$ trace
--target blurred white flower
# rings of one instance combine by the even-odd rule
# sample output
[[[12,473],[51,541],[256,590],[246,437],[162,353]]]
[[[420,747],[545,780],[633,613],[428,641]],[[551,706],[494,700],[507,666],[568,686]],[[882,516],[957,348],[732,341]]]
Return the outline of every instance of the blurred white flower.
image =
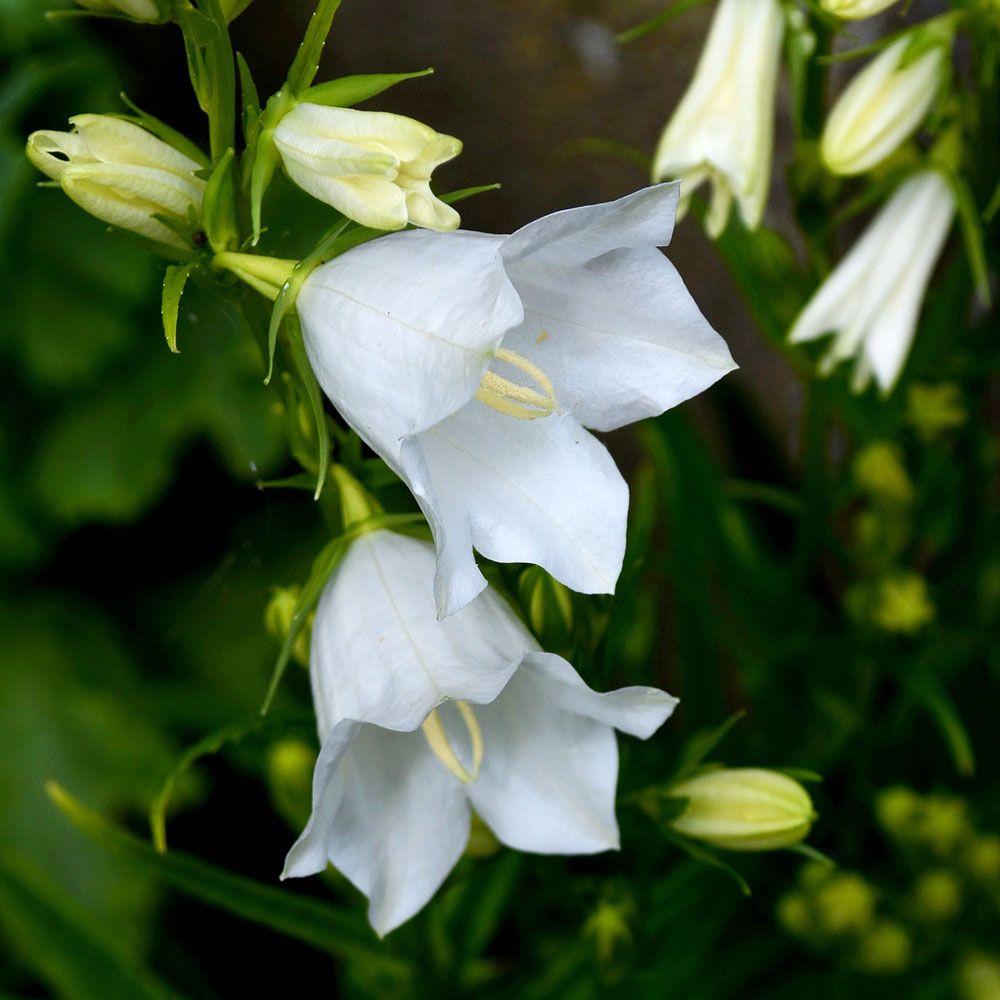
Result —
[[[535,562],[573,590],[589,593],[612,593],[623,561],[628,489],[607,451],[584,427],[607,431],[660,412],[702,391],[735,366],[723,340],[707,324],[671,263],[656,248],[670,240],[677,196],[676,184],[648,188],[615,202],[554,213],[506,237],[462,231],[450,234],[411,231],[384,237],[349,251],[311,273],[296,302],[309,356],[322,387],[344,417],[410,487],[432,526],[440,557],[435,584],[439,613],[447,616],[467,604],[486,585],[473,557],[473,546],[492,560]]]
[[[853,382],[856,392],[864,389],[873,376],[884,393],[888,393],[897,381],[910,349],[927,285],[955,215],[956,201],[950,185],[938,170],[925,170],[909,178],[898,188],[853,247],[822,284],[798,318],[790,334],[790,342],[810,341],[831,332],[837,335],[820,369],[826,374],[843,359],[857,358]]]
[[[885,10],[899,0],[820,0],[820,7],[828,13],[845,20],[861,20],[872,16]]]
[[[821,140],[821,156],[828,169],[835,174],[850,175],[859,174],[876,166],[892,153],[915,132],[926,115],[943,82],[950,43],[950,33],[941,33],[935,26],[911,32],[897,40],[854,76],[833,107],[825,124]],[[935,41],[929,48],[912,49],[921,38]]]
[[[67,195],[85,210],[104,221],[170,247],[190,250],[192,243],[155,216],[166,216],[182,227],[196,228],[206,184],[196,174],[201,165],[135,124],[107,115],[83,114],[70,119],[74,132],[36,131],[29,136],[26,153],[33,165],[60,184]]]
[[[382,531],[357,539],[327,585],[317,610],[312,643],[311,674],[322,750],[314,773],[312,818],[287,857],[282,878],[321,872],[331,862],[369,898],[369,919],[380,935],[388,932],[422,909],[460,858],[469,838],[472,807],[501,842],[516,849],[547,854],[590,854],[618,847],[615,796],[618,763],[615,728],[646,739],[668,718],[677,701],[653,687],[631,687],[600,695],[590,689],[567,661],[542,651],[505,603],[488,590],[451,618],[437,622],[431,587],[436,557],[430,544]]]
[[[720,0],[692,82],[665,129],[653,158],[653,180],[679,178],[683,185],[679,217],[683,217],[692,193],[706,179],[714,185],[705,227],[714,239],[726,228],[734,198],[738,203],[744,223],[753,230],[762,219],[770,187],[776,86],[785,16],[778,0]]]
[[[365,226],[392,231],[404,228],[408,224],[441,231],[455,230],[461,219],[456,211],[433,195],[429,185],[434,168],[458,155],[462,147],[460,140],[437,133],[420,122],[395,114],[325,106],[306,102],[298,105],[282,117],[274,131],[273,140],[291,179],[308,193]]]

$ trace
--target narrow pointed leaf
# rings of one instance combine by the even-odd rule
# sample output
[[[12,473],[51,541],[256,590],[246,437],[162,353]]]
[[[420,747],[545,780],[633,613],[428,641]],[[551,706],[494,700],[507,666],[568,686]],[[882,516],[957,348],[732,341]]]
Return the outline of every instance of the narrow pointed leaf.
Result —
[[[245,141],[249,145],[252,140],[261,111],[259,95],[249,67],[241,53],[237,52],[236,58],[240,81],[243,114],[242,121]]]
[[[232,248],[238,241],[236,214],[234,164],[234,150],[230,148],[215,167],[207,184],[203,202],[202,221],[210,245],[216,253]]]
[[[304,37],[289,71],[287,81],[292,94],[296,95],[310,86],[317,72],[324,47],[334,18],[341,4],[341,0],[320,0],[311,18]]]
[[[448,204],[454,204],[483,193],[501,189],[501,184],[497,182],[489,184],[474,186],[461,189],[439,196],[440,200]]]
[[[433,74],[433,67],[423,70],[406,73],[388,74],[367,74],[342,77],[306,89],[298,95],[299,101],[334,107],[349,107],[367,100],[404,81]]]
[[[169,349],[173,353],[180,353],[177,344],[177,328],[180,300],[189,277],[197,262],[190,262],[182,265],[171,265],[166,268],[163,284],[161,304],[161,313],[164,332]]]

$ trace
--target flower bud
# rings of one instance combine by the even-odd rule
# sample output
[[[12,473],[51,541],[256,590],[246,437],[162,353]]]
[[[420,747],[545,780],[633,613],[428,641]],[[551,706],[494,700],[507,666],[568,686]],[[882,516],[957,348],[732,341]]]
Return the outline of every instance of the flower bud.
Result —
[[[961,910],[962,899],[961,886],[958,879],[951,871],[941,869],[924,873],[915,883],[912,892],[912,898],[915,911],[920,918],[929,923],[940,923],[949,921],[955,918]]]
[[[728,850],[747,851],[764,851],[794,846],[806,837],[816,816],[808,793],[797,781],[777,772],[753,768],[733,768],[704,773],[670,788],[669,796],[688,800],[684,811],[669,822],[673,829],[684,835]]]
[[[712,180],[713,192],[705,227],[713,239],[724,231],[735,198],[745,225],[752,230],[760,224],[770,189],[775,96],[785,16],[778,0],[720,0],[692,82],[662,134],[654,156],[652,172],[653,180],[681,179],[683,192],[677,218],[683,216],[693,190],[706,180]]]
[[[877,975],[897,975],[905,971],[909,967],[912,957],[912,944],[910,936],[904,928],[890,920],[882,920],[863,937],[859,945],[856,963],[857,968],[866,973]]]
[[[291,625],[300,596],[300,587],[294,586],[289,588],[276,587],[272,588],[272,596],[264,612],[265,627],[270,635],[283,644],[289,633]],[[308,627],[304,627],[298,636],[292,650],[292,656],[301,666],[308,666],[310,642]]]
[[[166,17],[155,0],[75,0],[78,5],[92,12],[104,14],[115,14],[124,16],[139,22],[153,23],[165,21]]]
[[[917,130],[944,82],[951,35],[932,22],[932,26],[910,32],[889,46],[854,77],[836,102],[826,122],[821,139],[821,156],[828,169],[835,174],[852,175],[867,171],[881,163]]]
[[[922,799],[914,791],[904,786],[892,786],[880,792],[875,801],[875,815],[882,828],[893,837],[902,838],[912,834],[914,824],[922,808]]]
[[[820,7],[826,12],[844,20],[861,20],[875,15],[893,5],[898,0],[820,0]]]
[[[916,572],[900,572],[879,580],[876,590],[874,606],[871,610],[871,621],[883,631],[910,634],[916,632],[935,618],[936,610],[928,595],[926,580]]]
[[[311,801],[312,773],[316,762],[316,751],[299,738],[284,738],[273,744],[268,750],[266,766],[270,795],[277,811],[296,826],[302,823],[309,817]]]
[[[207,183],[195,175],[201,165],[135,124],[112,116],[85,114],[70,119],[73,132],[37,131],[29,136],[26,152],[33,165],[60,184],[67,195],[87,212],[108,223],[172,248],[190,250],[193,244],[158,216],[172,220],[179,228],[194,231]]]
[[[817,889],[814,902],[819,924],[824,935],[834,937],[866,931],[873,923],[877,900],[876,890],[861,876],[850,872],[839,872],[832,875]]]
[[[441,231],[455,230],[461,221],[457,212],[432,194],[429,181],[435,167],[457,156],[462,147],[460,140],[437,133],[418,121],[394,114],[325,106],[304,102],[287,111],[274,129],[273,140],[289,176],[303,190],[365,226],[386,230],[401,230],[408,224]]]
[[[1000,879],[1000,836],[992,833],[975,838],[969,845],[964,856],[964,866],[971,876],[980,882],[994,882]]]
[[[906,506],[912,502],[914,494],[913,485],[902,462],[901,450],[891,442],[879,441],[869,445],[856,455],[853,465],[853,471],[856,484],[863,492],[880,501]]]
[[[960,388],[956,383],[948,382],[937,385],[914,384],[909,388],[907,400],[906,422],[915,429],[919,437],[926,442],[931,442],[944,432],[964,425],[968,419],[968,412],[964,404]]]
[[[1000,1000],[1000,958],[982,953],[972,953],[964,958],[958,969],[959,994],[962,1000]]]

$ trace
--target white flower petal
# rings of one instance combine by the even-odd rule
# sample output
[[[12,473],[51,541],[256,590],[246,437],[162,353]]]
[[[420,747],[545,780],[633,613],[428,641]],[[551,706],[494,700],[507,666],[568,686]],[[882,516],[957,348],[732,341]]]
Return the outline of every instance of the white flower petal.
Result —
[[[410,230],[385,237],[359,247],[317,269],[307,279],[297,301],[308,354],[321,386],[342,415],[390,464],[398,464],[399,440],[439,422],[471,400],[505,332],[522,321],[521,302],[495,259],[501,238],[466,232],[447,234]]]
[[[397,730],[415,730],[433,708],[447,699],[487,702],[495,698],[526,654],[539,646],[505,603],[489,589],[461,610],[442,621],[437,621],[432,587],[435,570],[435,550],[431,544],[404,536],[383,531],[366,534],[353,543],[324,590],[316,612],[311,649],[311,679],[321,739],[342,719],[353,719]]]
[[[71,118],[70,123],[74,125],[92,157],[96,160],[111,164],[132,164],[171,172],[191,180],[191,174],[201,169],[201,165],[134,123],[108,115],[82,114]],[[206,182],[193,179],[203,186]]]
[[[479,779],[466,787],[474,808],[502,842],[516,849],[547,854],[588,854],[618,848],[618,830],[615,812],[618,754],[613,728],[567,709],[552,695],[550,685],[536,671],[520,670],[493,704],[474,708],[483,738],[483,755]]]
[[[705,320],[673,265],[656,248],[611,250],[583,266],[562,267],[551,261],[536,267],[534,257],[507,270],[525,306],[524,324],[504,337],[503,348],[514,350],[539,367],[554,382],[558,404],[571,412],[585,426],[607,431],[659,413],[703,391],[736,366],[724,341]]]
[[[571,416],[560,413],[529,421],[506,416],[476,401],[408,442],[403,454],[403,476],[431,514],[434,531],[443,529],[446,539],[435,535],[443,556],[438,575],[462,573],[458,581],[438,581],[439,613],[446,616],[457,610],[455,595],[464,596],[482,579],[470,578],[471,568],[459,549],[468,539],[485,557],[502,562],[532,562],[542,567],[570,588],[582,593],[613,593],[624,555],[628,489],[606,449]]]
[[[666,246],[671,240],[680,186],[677,182],[648,186],[615,201],[574,208],[549,214],[524,226],[503,241],[501,255],[508,269],[525,260],[539,266],[555,263],[565,266],[585,263],[608,251],[629,247],[636,248]]]
[[[332,731],[322,750],[314,776],[312,817],[303,833],[289,852],[282,878],[312,874],[324,869],[328,859],[369,899],[369,920],[381,936],[410,918],[428,902],[462,854],[469,837],[469,809],[463,787],[434,756],[420,732],[398,733],[371,726],[343,723]]]

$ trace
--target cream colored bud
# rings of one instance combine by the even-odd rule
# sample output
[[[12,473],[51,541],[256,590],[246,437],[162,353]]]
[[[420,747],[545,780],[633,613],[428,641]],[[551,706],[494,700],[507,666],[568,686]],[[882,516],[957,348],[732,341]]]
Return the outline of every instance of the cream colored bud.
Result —
[[[704,181],[711,180],[713,191],[705,228],[713,239],[725,229],[735,199],[746,227],[753,229],[760,224],[770,190],[776,87],[785,17],[778,0],[720,0],[691,84],[664,130],[654,156],[652,171],[653,180],[681,179],[682,188],[678,219],[684,214],[693,191]]]
[[[207,183],[195,175],[201,165],[137,125],[112,116],[84,114],[70,119],[73,132],[39,131],[28,137],[27,154],[33,165],[61,185],[66,194],[89,213],[110,224],[138,234],[163,245],[179,249],[191,249],[191,243],[156,216],[163,216],[194,230]]]
[[[854,175],[871,169],[883,161],[914,133],[928,112],[943,83],[949,49],[943,39],[911,60],[906,57],[917,40],[916,33],[910,33],[890,45],[854,77],[835,104],[826,122],[821,139],[821,156],[828,169],[835,174]]]
[[[670,788],[669,796],[688,799],[684,812],[669,822],[678,833],[725,849],[740,851],[764,851],[794,846],[806,837],[816,816],[810,797],[802,785],[781,773],[755,768],[733,768],[705,773]]]
[[[896,3],[899,0],[820,0],[820,6],[826,12],[844,20],[859,20],[874,16]]]
[[[458,155],[462,147],[460,140],[437,133],[419,121],[393,114],[327,106],[304,102],[285,114],[274,129],[273,140],[289,176],[303,190],[363,225],[382,230],[401,230],[408,224],[441,231],[455,230],[461,221],[457,212],[432,194],[429,181],[434,168]]]
[[[78,5],[92,12],[108,14],[118,14],[140,22],[155,23],[166,19],[155,0],[74,0]]]

